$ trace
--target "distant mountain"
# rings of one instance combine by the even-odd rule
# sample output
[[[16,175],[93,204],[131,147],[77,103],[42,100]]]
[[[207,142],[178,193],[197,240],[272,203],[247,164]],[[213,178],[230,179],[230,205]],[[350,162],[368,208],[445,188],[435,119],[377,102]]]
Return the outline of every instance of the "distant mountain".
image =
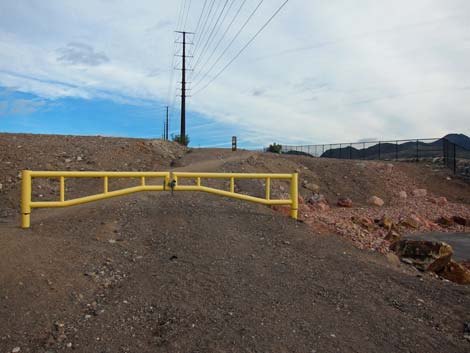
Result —
[[[470,151],[470,138],[463,134],[448,134],[442,138],[428,143],[421,140],[415,141],[411,140],[408,142],[402,143],[401,141],[397,143],[384,142],[378,143],[366,148],[360,148],[361,143],[355,143],[351,146],[346,144],[341,148],[335,148],[327,150],[320,156],[326,158],[355,159],[384,159],[407,158],[415,158],[432,157],[442,153],[443,143],[444,139],[447,139],[451,142],[465,149]],[[367,146],[369,142],[362,145]]]
[[[449,134],[443,137],[446,139],[447,139],[453,143],[465,149],[470,150],[470,137],[467,136],[463,134]]]

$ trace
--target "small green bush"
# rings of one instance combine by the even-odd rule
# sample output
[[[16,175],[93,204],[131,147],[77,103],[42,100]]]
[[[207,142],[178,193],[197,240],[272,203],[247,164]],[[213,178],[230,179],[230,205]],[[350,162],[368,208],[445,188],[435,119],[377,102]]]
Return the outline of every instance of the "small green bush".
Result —
[[[185,135],[182,139],[179,134],[177,135],[172,135],[172,141],[180,143],[181,145],[188,146],[190,141],[190,139],[188,135]]]
[[[268,146],[267,152],[276,153],[281,153],[282,147],[282,145],[274,143]]]

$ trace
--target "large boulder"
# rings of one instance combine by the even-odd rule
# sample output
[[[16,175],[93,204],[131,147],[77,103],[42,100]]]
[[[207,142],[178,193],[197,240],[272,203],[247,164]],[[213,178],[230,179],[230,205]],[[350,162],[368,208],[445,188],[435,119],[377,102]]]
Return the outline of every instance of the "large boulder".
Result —
[[[449,263],[453,254],[453,250],[451,246],[443,242],[419,240],[410,240],[406,239],[404,240],[400,240],[392,244],[390,248],[398,255],[401,261],[412,264],[417,268],[423,271],[427,271],[438,272],[444,269]]]
[[[455,261],[451,260],[438,274],[442,277],[456,283],[461,284],[470,284],[470,270]]]

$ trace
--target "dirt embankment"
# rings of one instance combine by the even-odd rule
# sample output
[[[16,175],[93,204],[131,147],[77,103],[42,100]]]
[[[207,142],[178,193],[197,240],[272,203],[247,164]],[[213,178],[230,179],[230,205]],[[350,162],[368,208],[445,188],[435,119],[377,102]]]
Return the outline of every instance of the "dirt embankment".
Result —
[[[0,215],[11,215],[18,207],[21,178],[20,172],[24,169],[39,170],[67,170],[80,171],[84,170],[127,171],[151,171],[168,170],[171,164],[180,158],[186,153],[187,149],[176,143],[157,140],[106,137],[98,136],[74,136],[19,134],[0,134]],[[57,198],[58,180],[42,180],[38,179],[33,190],[33,196],[37,199],[50,199]],[[78,183],[74,180],[70,180],[67,184],[66,193],[71,196],[79,196],[84,183],[90,193],[98,191],[102,184],[99,180]]]
[[[362,244],[344,233],[344,238],[334,236],[343,220],[349,228],[351,213],[384,212],[410,209],[417,213],[431,205],[430,197],[446,196],[449,203],[431,212],[454,212],[454,207],[468,208],[469,187],[439,171],[423,179],[428,166],[395,164],[392,169],[382,165],[255,153],[247,151],[195,150],[190,153],[172,144],[141,140],[95,138],[72,138],[50,137],[18,136],[30,142],[28,151],[9,134],[7,144],[4,135],[2,145],[15,150],[2,153],[2,175],[16,178],[19,169],[122,170],[168,170],[174,168],[185,170],[238,172],[299,172],[301,181],[318,184],[319,190],[330,202],[330,209],[318,210],[303,204],[303,222],[296,222],[264,206],[199,193],[159,193],[139,194],[63,209],[33,210],[31,230],[18,229],[19,179],[8,181],[0,194],[3,210],[0,228],[0,352],[42,352],[215,352],[266,351],[279,352],[468,352],[470,344],[464,337],[464,325],[470,321],[470,287],[457,285],[399,263],[392,263],[378,253],[359,250],[343,238],[353,239],[354,245]],[[403,189],[408,192],[417,187],[426,187],[430,193],[422,198],[396,199],[395,192]],[[262,182],[237,181],[237,191],[263,195]],[[52,183],[34,191],[36,198],[57,197]],[[366,202],[372,193],[382,197],[386,205],[373,209]],[[353,201],[352,209],[335,207],[338,196],[350,197]],[[273,196],[283,197],[288,190],[285,184],[273,183]],[[70,182],[68,192],[72,196],[83,190],[83,184]],[[301,186],[302,196],[307,200],[313,192]],[[39,147],[43,151],[30,160],[31,153]]]

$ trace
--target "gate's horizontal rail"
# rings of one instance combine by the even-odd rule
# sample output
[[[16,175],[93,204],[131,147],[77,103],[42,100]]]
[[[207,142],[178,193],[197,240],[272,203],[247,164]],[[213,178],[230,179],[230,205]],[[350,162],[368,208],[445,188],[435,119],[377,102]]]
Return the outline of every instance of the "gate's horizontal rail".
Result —
[[[281,174],[271,173],[273,174],[265,173],[209,173],[187,172],[172,172],[173,176],[184,178],[217,178],[230,179],[228,178],[243,179],[268,179],[266,178],[275,179],[291,179],[293,176],[293,174]]]
[[[290,205],[292,218],[297,219],[298,201],[298,174],[240,173],[205,173],[183,172],[126,172],[82,171],[37,171],[23,170],[22,175],[22,186],[21,205],[22,219],[21,226],[28,229],[30,225],[30,214],[32,208],[66,207],[144,191],[164,191],[170,188],[175,191],[201,191],[266,205]],[[67,200],[65,198],[65,178],[103,178],[103,193]],[[59,201],[32,201],[32,178],[58,178],[60,182]],[[265,198],[256,197],[235,192],[235,179],[264,179],[266,183]],[[290,199],[271,199],[270,191],[271,185],[271,179],[289,179],[291,187]],[[119,190],[108,191],[108,178],[140,178],[140,185]],[[230,191],[223,190],[201,185],[201,179],[230,179]],[[146,185],[146,178],[163,178],[163,185]],[[182,179],[195,179],[197,185],[180,185],[178,181]]]

